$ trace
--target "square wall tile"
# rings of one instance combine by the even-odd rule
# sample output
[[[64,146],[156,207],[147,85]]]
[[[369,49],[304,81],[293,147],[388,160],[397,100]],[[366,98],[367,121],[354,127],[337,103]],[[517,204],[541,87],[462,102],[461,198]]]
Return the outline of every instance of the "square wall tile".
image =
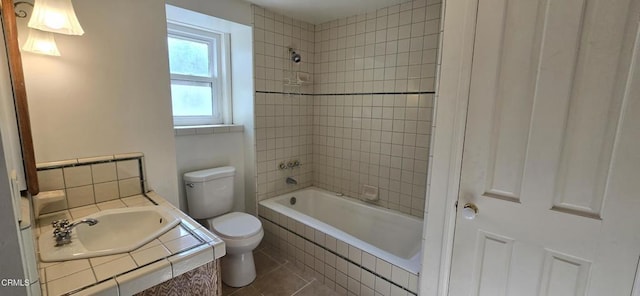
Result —
[[[133,178],[122,180],[121,178],[118,182],[119,191],[120,197],[127,197],[140,194],[142,193],[141,185],[140,180],[137,176]]]
[[[63,173],[63,169],[52,169],[48,170],[41,170],[37,172],[39,185],[41,191],[46,191],[64,189],[65,187]]]
[[[117,181],[108,182],[104,183],[94,184],[94,190],[96,203],[117,199],[120,197],[119,192],[119,187]]]
[[[70,188],[66,189],[67,195],[68,208],[72,208],[84,206],[96,203],[94,195],[93,187],[91,184],[86,186]]]
[[[107,163],[95,164],[91,165],[92,174],[93,178],[93,183],[101,183],[106,182],[113,181],[117,180],[116,164],[112,162],[111,163]]]
[[[65,184],[67,188],[72,187],[77,187],[91,184],[92,182],[91,168],[87,165],[83,165],[79,166],[73,167],[68,167],[63,169]]]
[[[119,161],[116,163],[117,169],[117,178],[120,180],[136,177],[140,176],[140,171],[139,167],[138,162],[137,160],[128,160],[124,161]]]

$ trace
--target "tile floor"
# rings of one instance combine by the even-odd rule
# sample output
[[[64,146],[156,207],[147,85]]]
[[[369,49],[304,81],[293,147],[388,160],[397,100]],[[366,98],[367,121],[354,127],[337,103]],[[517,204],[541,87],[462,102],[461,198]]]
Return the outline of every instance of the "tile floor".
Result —
[[[317,280],[313,275],[303,271],[287,260],[278,254],[278,251],[268,246],[260,245],[254,252],[254,257],[257,276],[255,281],[248,286],[239,289],[230,287],[223,284],[222,296],[226,296],[296,296],[335,296],[340,295]]]

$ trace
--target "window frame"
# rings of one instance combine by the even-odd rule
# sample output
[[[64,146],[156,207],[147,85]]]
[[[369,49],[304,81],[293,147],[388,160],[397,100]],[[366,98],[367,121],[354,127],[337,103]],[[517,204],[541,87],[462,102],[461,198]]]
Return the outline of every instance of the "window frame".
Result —
[[[204,43],[208,44],[209,52],[209,77],[204,76],[177,74],[172,73],[169,67],[170,81],[170,85],[180,82],[183,84],[200,84],[204,83],[211,84],[212,116],[177,116],[172,113],[173,121],[173,125],[177,127],[182,126],[218,125],[231,123],[231,99],[229,90],[231,89],[230,72],[230,37],[228,33],[220,32],[193,26],[182,23],[171,21],[167,21],[167,38],[173,38]]]

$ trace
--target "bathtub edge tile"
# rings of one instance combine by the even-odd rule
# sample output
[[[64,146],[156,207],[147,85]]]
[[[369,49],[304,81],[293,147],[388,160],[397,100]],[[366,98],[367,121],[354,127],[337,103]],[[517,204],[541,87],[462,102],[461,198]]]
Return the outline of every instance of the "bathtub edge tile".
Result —
[[[361,265],[362,260],[362,251],[358,248],[354,246],[350,245],[349,244],[348,251],[348,258],[352,261],[360,265]]]
[[[403,287],[407,287],[409,282],[409,272],[397,266],[393,265],[392,266],[392,274],[391,278],[392,282],[393,282],[402,286]]]
[[[376,273],[388,279],[392,278],[391,277],[391,273],[392,269],[391,264],[382,259],[378,258],[376,258]]]

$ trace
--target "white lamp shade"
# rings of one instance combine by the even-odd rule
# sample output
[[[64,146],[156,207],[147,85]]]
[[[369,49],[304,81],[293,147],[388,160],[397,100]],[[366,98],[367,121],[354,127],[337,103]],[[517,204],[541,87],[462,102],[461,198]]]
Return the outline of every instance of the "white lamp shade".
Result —
[[[70,35],[83,35],[84,31],[80,25],[72,5],[71,0],[35,0],[34,7],[31,17],[28,23],[28,27],[32,28],[55,33]]]
[[[22,50],[34,53],[49,55],[54,56],[60,56],[60,53],[55,42],[53,34],[49,32],[42,31],[35,29],[29,29],[28,37],[26,41],[22,47]]]

